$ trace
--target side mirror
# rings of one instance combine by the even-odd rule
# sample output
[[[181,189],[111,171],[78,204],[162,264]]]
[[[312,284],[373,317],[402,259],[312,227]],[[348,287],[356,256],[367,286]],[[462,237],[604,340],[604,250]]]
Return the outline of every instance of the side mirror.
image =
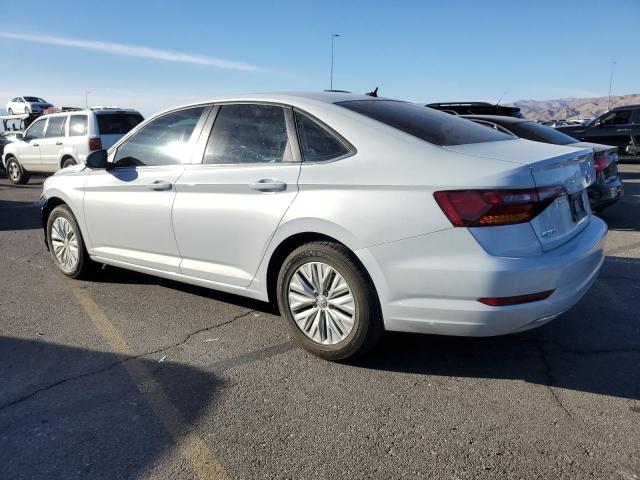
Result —
[[[93,152],[88,155],[85,162],[87,166],[91,169],[107,169],[109,166],[108,159],[108,155],[106,150],[98,150]]]

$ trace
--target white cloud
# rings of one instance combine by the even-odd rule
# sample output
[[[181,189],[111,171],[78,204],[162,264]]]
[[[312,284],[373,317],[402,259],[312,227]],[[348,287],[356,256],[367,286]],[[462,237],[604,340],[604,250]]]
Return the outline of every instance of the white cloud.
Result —
[[[244,71],[256,71],[262,69],[251,64],[212,57],[155,49],[143,46],[121,44],[117,43],[88,40],[81,40],[49,36],[4,32],[0,32],[0,37],[3,38],[38,43],[105,52],[105,53],[137,57],[210,66],[219,68]]]

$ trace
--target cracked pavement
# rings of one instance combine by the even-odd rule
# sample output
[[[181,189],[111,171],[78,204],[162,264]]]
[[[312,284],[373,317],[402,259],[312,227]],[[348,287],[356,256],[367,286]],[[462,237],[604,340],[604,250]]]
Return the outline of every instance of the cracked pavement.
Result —
[[[42,179],[34,178],[27,187],[15,187],[0,178],[0,417],[0,478],[5,479],[179,479],[202,478],[207,455],[221,464],[229,478],[351,479],[358,478],[432,478],[455,479],[496,478],[640,478],[640,165],[620,165],[627,196],[603,215],[611,227],[604,267],[594,287],[576,307],[546,326],[517,335],[475,339],[388,333],[379,348],[352,364],[333,364],[314,358],[296,347],[279,317],[266,304],[109,267],[90,281],[70,281],[56,271],[44,247],[37,205]],[[92,318],[76,292],[89,299],[114,333],[111,337]]]

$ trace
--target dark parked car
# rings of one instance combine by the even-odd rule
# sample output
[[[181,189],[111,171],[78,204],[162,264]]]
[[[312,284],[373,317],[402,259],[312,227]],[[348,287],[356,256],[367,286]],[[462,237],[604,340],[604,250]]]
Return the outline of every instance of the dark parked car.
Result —
[[[617,163],[618,159],[617,147],[608,145],[582,142],[553,128],[545,126],[531,120],[500,116],[466,115],[462,118],[467,118],[475,122],[518,137],[540,142],[561,145],[573,146],[583,148],[592,148],[594,152],[594,159],[597,176],[595,182],[588,190],[591,206],[594,211],[600,211],[618,201],[623,195],[623,185],[618,175]]]
[[[597,117],[585,125],[557,127],[559,131],[583,141],[599,143],[617,146],[621,160],[640,160],[640,105],[631,105],[612,109]]]
[[[520,108],[488,103],[489,102],[452,102],[448,103],[431,103],[424,106],[442,111],[459,115],[497,115],[514,117],[519,118],[524,118],[521,112]]]

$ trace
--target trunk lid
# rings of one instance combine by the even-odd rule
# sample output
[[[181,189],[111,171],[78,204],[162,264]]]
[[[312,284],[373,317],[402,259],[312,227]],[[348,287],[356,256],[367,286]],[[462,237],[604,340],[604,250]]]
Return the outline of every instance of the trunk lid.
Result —
[[[536,188],[562,186],[567,194],[559,197],[540,214],[533,219],[530,223],[544,251],[558,247],[578,234],[586,225],[591,213],[586,187],[593,183],[596,177],[592,149],[584,149],[540,143],[522,139],[497,142],[488,142],[479,144],[445,147],[456,152],[529,166]]]

